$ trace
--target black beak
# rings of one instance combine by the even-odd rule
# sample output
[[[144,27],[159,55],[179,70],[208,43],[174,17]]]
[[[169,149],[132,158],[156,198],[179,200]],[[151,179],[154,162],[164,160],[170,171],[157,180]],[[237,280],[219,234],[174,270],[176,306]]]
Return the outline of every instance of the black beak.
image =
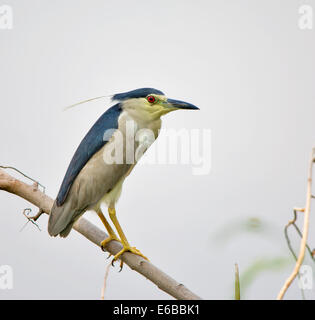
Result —
[[[199,110],[199,108],[194,105],[183,101],[171,99],[167,99],[167,103],[168,107],[173,108],[180,109],[195,110]]]

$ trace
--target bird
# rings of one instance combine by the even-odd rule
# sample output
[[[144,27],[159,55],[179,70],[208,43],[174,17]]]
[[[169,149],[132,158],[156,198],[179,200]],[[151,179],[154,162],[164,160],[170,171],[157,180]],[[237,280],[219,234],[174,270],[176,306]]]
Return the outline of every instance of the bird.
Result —
[[[108,233],[108,237],[101,242],[101,247],[104,251],[107,244],[113,240],[121,242],[122,248],[113,258],[112,263],[121,257],[123,253],[130,252],[149,260],[137,248],[130,245],[117,218],[115,206],[121,194],[123,183],[141,157],[157,138],[161,127],[161,117],[175,110],[200,110],[195,105],[182,101],[168,98],[162,91],[152,88],[141,88],[112,95],[112,101],[116,103],[103,113],[87,133],[77,148],[69,165],[50,213],[48,224],[48,232],[50,236],[67,237],[76,221],[88,210],[95,211],[104,225]],[[104,215],[102,209],[103,204],[107,206],[109,217],[117,232],[118,236]],[[136,132],[140,133],[137,139],[128,133],[127,125],[132,125]]]

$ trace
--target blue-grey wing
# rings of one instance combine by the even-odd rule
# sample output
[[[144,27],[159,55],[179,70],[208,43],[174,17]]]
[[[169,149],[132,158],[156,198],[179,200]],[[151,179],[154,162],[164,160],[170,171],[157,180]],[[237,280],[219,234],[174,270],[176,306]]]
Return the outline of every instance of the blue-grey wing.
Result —
[[[61,206],[65,201],[72,185],[74,181],[82,169],[93,155],[101,149],[108,141],[110,137],[106,137],[104,140],[104,134],[107,130],[114,129],[118,129],[118,119],[121,112],[121,107],[119,103],[110,108],[100,117],[89,131],[81,142],[74,155],[70,163],[56,199],[57,206]]]

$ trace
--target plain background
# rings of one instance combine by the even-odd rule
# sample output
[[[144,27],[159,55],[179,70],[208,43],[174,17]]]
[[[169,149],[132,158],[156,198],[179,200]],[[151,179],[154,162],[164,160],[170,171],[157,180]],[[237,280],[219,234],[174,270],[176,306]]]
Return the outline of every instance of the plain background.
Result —
[[[16,167],[44,184],[48,195],[55,197],[72,155],[82,138],[95,121],[110,105],[110,100],[94,102],[63,113],[63,107],[87,98],[150,86],[164,91],[169,97],[188,101],[200,107],[200,112],[173,112],[162,119],[164,128],[211,129],[212,170],[209,175],[193,176],[191,165],[156,165],[138,166],[126,181],[117,208],[119,218],[130,241],[164,271],[205,299],[229,299],[233,297],[234,263],[239,263],[241,274],[258,259],[288,258],[288,264],[283,268],[261,272],[255,277],[244,298],[251,299],[274,299],[295,264],[286,246],[282,228],[292,216],[292,207],[304,205],[309,154],[314,143],[315,95],[315,30],[302,30],[298,28],[299,6],[303,4],[315,5],[314,1],[307,0],[153,1],[134,1],[76,0],[62,1],[8,0],[4,3],[12,6],[14,17],[13,30],[0,30],[0,85],[1,91],[0,164]],[[74,231],[67,239],[50,238],[47,233],[47,216],[39,220],[42,233],[30,224],[20,233],[25,221],[21,211],[31,205],[15,196],[0,192],[0,264],[12,265],[14,273],[14,289],[0,291],[0,299],[100,299],[105,267],[109,264],[101,250]],[[167,295],[127,267],[119,274],[118,266],[110,271],[106,299],[169,299]],[[252,218],[259,219],[264,227],[258,232],[248,232],[241,228]],[[285,297],[300,300],[301,294],[295,282]],[[85,216],[102,227],[96,217],[89,213]],[[311,224],[310,243],[314,243],[314,224]],[[298,250],[298,238],[292,235],[293,246]],[[311,298],[313,292],[305,292]]]

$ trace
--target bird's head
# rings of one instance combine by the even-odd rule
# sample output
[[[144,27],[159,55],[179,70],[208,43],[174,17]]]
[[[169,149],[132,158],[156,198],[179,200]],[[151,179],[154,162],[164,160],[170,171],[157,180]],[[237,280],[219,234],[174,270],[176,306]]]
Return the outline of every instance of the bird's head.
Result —
[[[132,91],[121,93],[113,95],[112,100],[116,100],[120,102],[122,108],[135,117],[149,119],[153,120],[158,119],[162,116],[172,111],[183,109],[188,110],[198,110],[199,108],[189,103],[183,101],[171,99],[165,96],[165,94],[159,90],[152,88],[140,88]]]

